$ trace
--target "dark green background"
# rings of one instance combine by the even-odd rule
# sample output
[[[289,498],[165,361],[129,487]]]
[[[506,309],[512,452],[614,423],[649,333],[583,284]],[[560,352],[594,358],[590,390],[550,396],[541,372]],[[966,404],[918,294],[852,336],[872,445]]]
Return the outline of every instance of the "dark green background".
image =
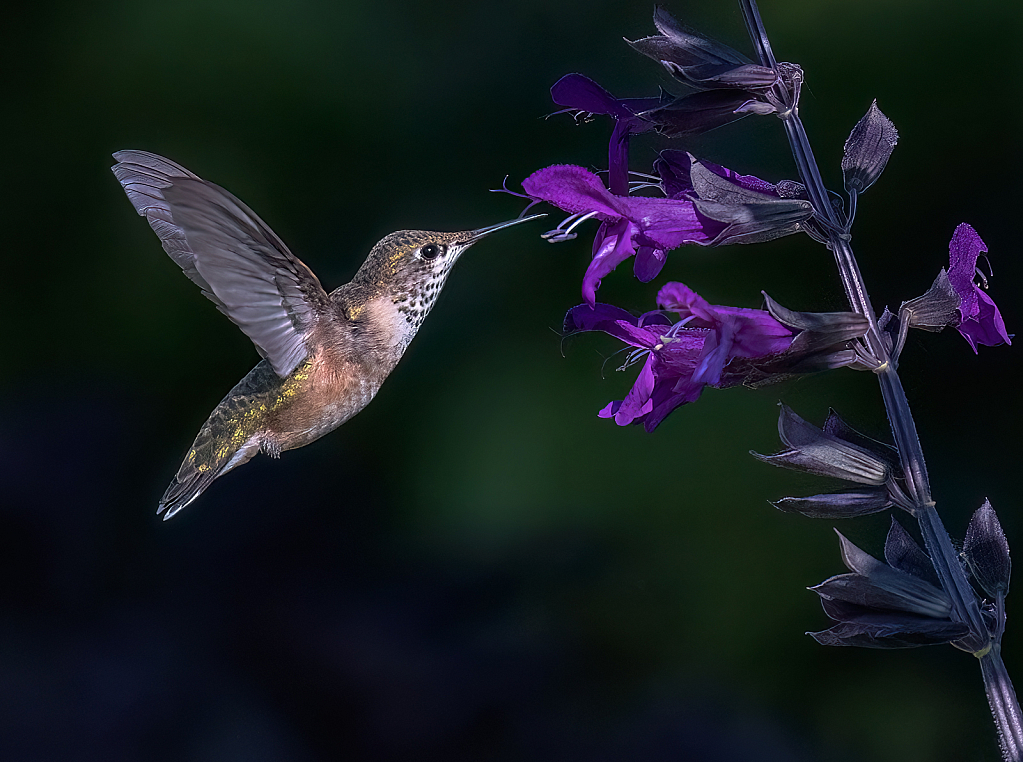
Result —
[[[37,3],[1,24],[5,370],[0,384],[0,754],[4,759],[189,760],[995,760],[999,758],[976,663],[949,647],[892,652],[821,648],[802,632],[829,626],[808,586],[842,570],[831,523],[777,513],[766,500],[818,490],[815,480],[755,463],[746,451],[773,452],[778,399],[819,423],[830,405],[875,437],[887,429],[873,377],[845,371],[754,392],[709,390],[697,404],[676,412],[652,435],[595,418],[596,410],[625,393],[633,376],[600,364],[617,346],[597,335],[559,342],[563,311],[577,303],[592,227],[576,242],[552,247],[537,238],[544,225],[517,227],[479,245],[463,260],[404,362],[368,409],[337,432],[276,462],[263,457],[221,480],[172,523],[157,520],[155,505],[205,415],[257,358],[252,346],[176,269],[109,173],[111,151],[130,147],[162,153],[246,200],[331,289],[351,276],[374,241],[396,228],[470,229],[516,216],[519,200],[487,191],[554,162],[603,167],[610,125],[550,118],[549,86],[567,71],[585,72],[621,97],[677,89],[660,68],[621,42],[651,33],[651,5],[589,1],[435,5],[392,2],[135,2]],[[877,308],[921,294],[944,263],[954,225],[970,221],[991,248],[993,293],[1011,333],[1020,325],[1020,14],[1016,3],[765,1],[762,10],[778,58],[802,63],[808,78],[801,110],[827,181],[837,187],[842,141],[875,97],[902,139],[881,181],[862,199],[854,243]],[[955,332],[911,336],[902,365],[943,517],[955,537],[988,495],[1013,545],[1023,544],[1019,502],[1019,348],[983,348],[977,358]],[[842,295],[829,254],[805,238],[754,246],[672,252],[658,282],[639,285],[626,269],[606,278],[600,297],[636,311],[651,308],[658,283],[681,279],[714,303],[759,307],[761,288],[793,310],[841,309]],[[794,174],[778,122],[750,118],[679,147],[773,182]],[[669,3],[683,22],[748,51],[736,3]],[[880,553],[888,515],[844,523],[840,529],[870,552]],[[1023,640],[1011,595],[1004,659],[1021,681]],[[647,169],[663,140],[634,139],[633,169]]]

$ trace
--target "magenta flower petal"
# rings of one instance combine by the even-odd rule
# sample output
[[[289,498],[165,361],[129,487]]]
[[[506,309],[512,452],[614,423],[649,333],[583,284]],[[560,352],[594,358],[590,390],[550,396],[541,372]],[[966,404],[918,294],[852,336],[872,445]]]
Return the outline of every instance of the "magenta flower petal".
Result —
[[[698,214],[692,201],[688,199],[653,198],[633,196],[624,200],[628,217],[634,222],[644,238],[661,248],[668,250],[690,243],[706,243],[726,227],[721,223],[703,218]]]
[[[599,303],[593,306],[581,305],[573,308],[567,313],[564,326],[566,334],[597,330],[604,332],[636,348],[647,349],[653,348],[658,342],[660,334],[669,327],[661,323],[643,325],[641,321],[626,311],[611,305]]]
[[[565,333],[574,333],[578,331],[589,331],[598,330],[608,332],[609,327],[620,321],[635,323],[636,319],[632,314],[625,310],[609,304],[598,303],[592,306],[588,305],[580,305],[568,311],[565,321]]]
[[[609,142],[609,164],[608,187],[611,192],[619,196],[627,196],[629,192],[629,181],[628,166],[629,146],[631,130],[631,123],[625,120],[617,120]]]
[[[676,312],[683,316],[694,315],[709,324],[714,322],[717,318],[717,314],[708,302],[701,297],[694,291],[684,284],[679,282],[668,282],[660,289],[657,296],[657,304],[662,308]]]
[[[557,104],[589,113],[610,115],[618,118],[634,116],[634,115],[606,90],[590,78],[577,73],[571,73],[564,76],[550,88],[552,100]]]
[[[570,310],[566,318],[566,331],[600,330],[639,350],[645,350],[646,358],[643,368],[625,399],[609,405],[599,412],[599,417],[614,418],[618,425],[641,423],[650,432],[676,407],[696,400],[705,386],[727,387],[743,382],[750,368],[745,359],[734,367],[731,362],[739,358],[759,358],[781,353],[791,346],[794,334],[766,311],[712,305],[683,283],[672,282],[664,286],[658,296],[659,309],[635,318],[623,310],[609,305],[581,305]],[[673,312],[680,318],[674,323],[665,312]]]
[[[572,73],[562,77],[551,89],[551,97],[554,102],[567,108],[593,114],[605,114],[620,120],[632,121],[631,132],[638,132],[648,129],[652,129],[654,125],[636,115],[641,112],[655,108],[661,104],[662,98],[638,98],[620,99],[616,98],[593,80],[578,73]]]

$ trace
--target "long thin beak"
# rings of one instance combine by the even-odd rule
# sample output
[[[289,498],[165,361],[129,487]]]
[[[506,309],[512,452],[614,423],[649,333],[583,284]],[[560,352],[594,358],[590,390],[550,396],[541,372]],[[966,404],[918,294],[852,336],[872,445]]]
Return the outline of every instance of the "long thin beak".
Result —
[[[518,218],[479,229],[471,231],[469,239],[466,243],[474,243],[480,239],[496,231],[503,229],[525,222],[541,218],[547,216],[546,214],[536,214],[525,217]]]

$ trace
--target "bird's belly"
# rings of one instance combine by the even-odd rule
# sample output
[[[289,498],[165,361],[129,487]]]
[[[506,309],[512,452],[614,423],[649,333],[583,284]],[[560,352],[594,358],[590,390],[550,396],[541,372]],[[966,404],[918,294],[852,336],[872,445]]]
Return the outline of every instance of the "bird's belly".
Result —
[[[280,450],[294,449],[309,444],[343,424],[368,405],[379,389],[379,384],[356,378],[338,379],[334,377],[310,379],[301,392],[293,395],[280,406],[272,418],[270,432]]]

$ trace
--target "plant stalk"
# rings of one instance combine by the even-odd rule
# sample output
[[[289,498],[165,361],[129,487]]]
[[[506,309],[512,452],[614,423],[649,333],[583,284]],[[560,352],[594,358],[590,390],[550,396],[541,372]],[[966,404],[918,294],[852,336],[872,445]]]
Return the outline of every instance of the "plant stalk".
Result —
[[[944,589],[953,601],[953,617],[969,626],[971,634],[954,645],[978,655],[986,690],[1005,759],[1014,762],[1023,762],[1023,716],[1000,654],[1000,637],[993,644],[981,614],[978,599],[969,582],[935,507],[922,450],[908,402],[894,363],[881,336],[867,290],[848,238],[837,231],[843,229],[831,204],[807,136],[788,88],[779,83],[773,92],[789,110],[783,121],[799,174],[817,214],[831,224],[822,226],[836,261],[844,289],[852,309],[866,317],[869,325],[864,341],[878,363],[876,370],[884,403],[900,456],[908,490],[926,547]],[[778,70],[755,0],[739,0],[760,64]]]

